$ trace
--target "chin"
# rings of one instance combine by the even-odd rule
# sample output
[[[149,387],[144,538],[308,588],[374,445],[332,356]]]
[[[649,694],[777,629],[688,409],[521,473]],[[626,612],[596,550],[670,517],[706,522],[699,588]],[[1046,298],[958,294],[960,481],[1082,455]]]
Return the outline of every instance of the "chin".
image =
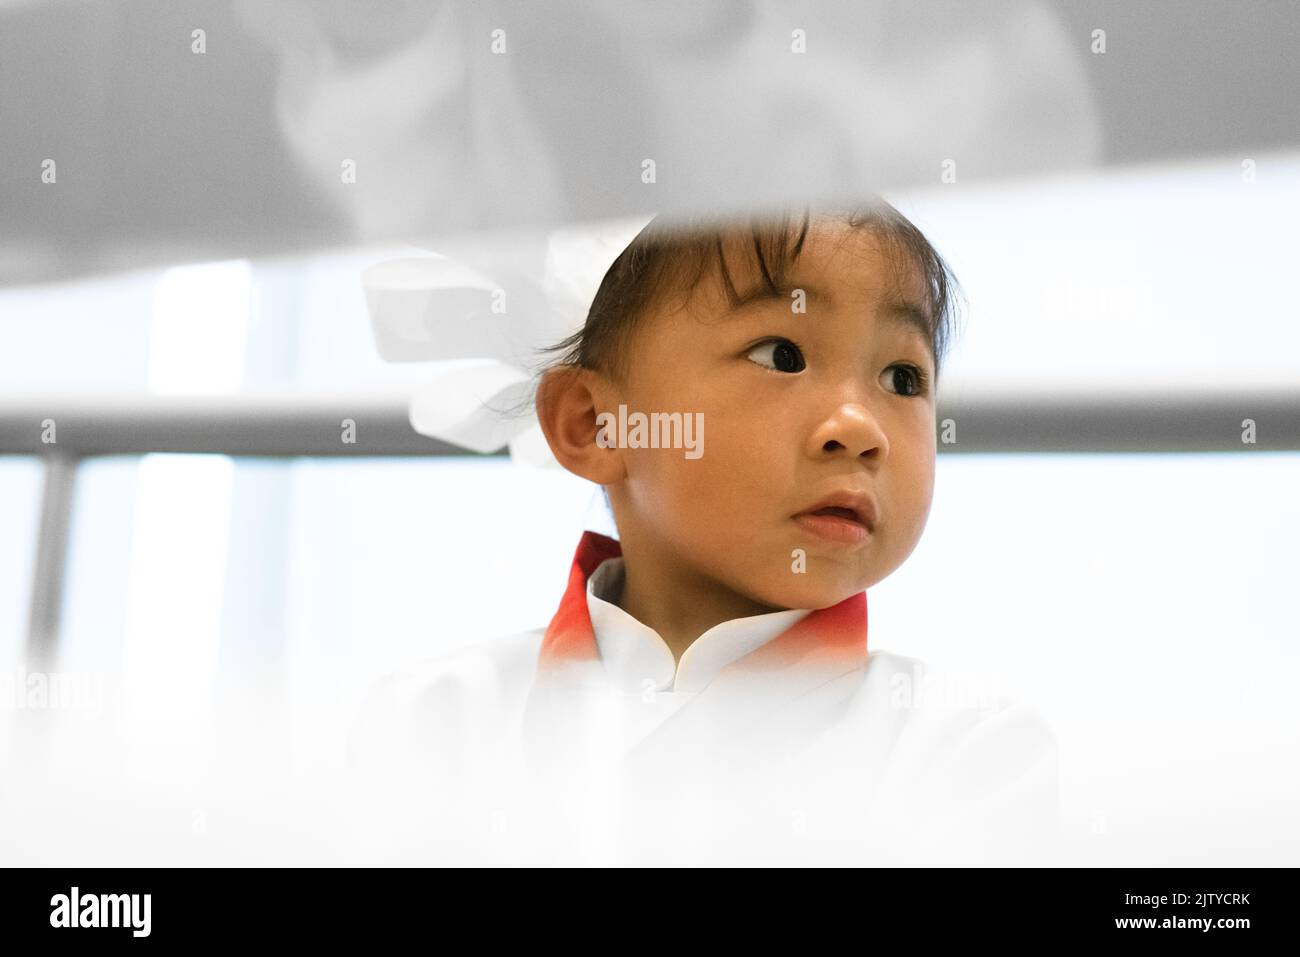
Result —
[[[764,599],[766,604],[781,608],[818,609],[831,607],[864,590],[867,586],[849,582],[831,582],[811,580],[795,584],[787,583],[782,587],[771,590],[772,594]]]

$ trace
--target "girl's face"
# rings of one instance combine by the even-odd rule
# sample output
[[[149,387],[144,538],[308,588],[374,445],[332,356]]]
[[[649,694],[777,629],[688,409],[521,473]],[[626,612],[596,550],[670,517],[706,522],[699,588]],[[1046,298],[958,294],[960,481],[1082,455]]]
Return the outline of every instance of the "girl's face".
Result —
[[[885,578],[909,556],[922,534],[932,499],[935,457],[934,362],[922,318],[924,287],[920,272],[898,256],[899,275],[874,232],[814,222],[777,298],[770,298],[753,256],[732,245],[727,264],[741,300],[754,290],[756,297],[731,311],[715,264],[683,305],[678,296],[642,321],[633,338],[627,376],[621,386],[609,383],[597,407],[616,413],[620,402],[632,413],[702,413],[702,455],[689,458],[681,448],[621,448],[626,477],[608,486],[621,537],[669,558],[680,571],[711,580],[759,604],[779,608],[829,607]],[[859,495],[874,512],[873,529],[832,517],[796,518],[838,492]],[[795,311],[797,289],[805,294],[806,312]]]

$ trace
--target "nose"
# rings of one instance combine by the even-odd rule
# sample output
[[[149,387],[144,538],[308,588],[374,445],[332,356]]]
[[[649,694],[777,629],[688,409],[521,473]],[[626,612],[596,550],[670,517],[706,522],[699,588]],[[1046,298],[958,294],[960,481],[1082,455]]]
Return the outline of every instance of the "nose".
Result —
[[[884,459],[888,454],[888,439],[874,415],[862,403],[846,403],[841,405],[820,424],[810,437],[808,453],[815,458],[831,455],[849,455],[875,461]]]

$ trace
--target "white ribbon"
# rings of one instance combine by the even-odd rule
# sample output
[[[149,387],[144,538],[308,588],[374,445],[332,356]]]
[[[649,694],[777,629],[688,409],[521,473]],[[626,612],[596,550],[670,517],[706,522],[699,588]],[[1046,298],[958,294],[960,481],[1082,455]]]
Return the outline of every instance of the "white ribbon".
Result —
[[[544,467],[557,466],[531,407],[537,372],[549,358],[538,352],[580,329],[607,269],[652,217],[644,216],[566,227],[543,234],[522,232],[440,241],[435,256],[389,260],[364,270],[362,280],[379,354],[389,362],[425,361],[433,365],[433,377],[412,398],[409,417],[415,431],[480,453],[508,446],[514,462]]]

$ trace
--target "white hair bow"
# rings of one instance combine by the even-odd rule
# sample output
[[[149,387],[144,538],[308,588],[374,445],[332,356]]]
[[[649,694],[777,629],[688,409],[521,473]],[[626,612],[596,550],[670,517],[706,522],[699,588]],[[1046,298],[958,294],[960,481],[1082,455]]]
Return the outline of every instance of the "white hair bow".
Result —
[[[508,446],[513,461],[542,467],[556,465],[531,406],[542,350],[581,329],[605,272],[652,216],[639,217],[566,227],[543,234],[521,231],[439,242],[435,256],[389,260],[366,269],[362,278],[378,351],[385,360],[396,362],[425,361],[433,365],[433,379],[415,393],[410,406],[410,421],[415,431],[483,454]]]

